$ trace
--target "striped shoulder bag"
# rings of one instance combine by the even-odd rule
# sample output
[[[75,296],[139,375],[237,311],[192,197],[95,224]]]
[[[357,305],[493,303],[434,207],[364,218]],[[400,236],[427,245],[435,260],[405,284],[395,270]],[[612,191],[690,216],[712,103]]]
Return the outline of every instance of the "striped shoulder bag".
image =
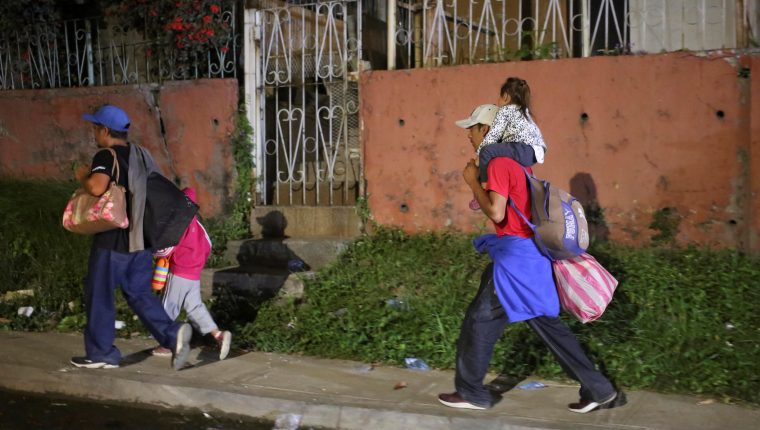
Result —
[[[584,323],[598,319],[603,313],[610,302],[618,282],[594,257],[586,252],[578,256],[567,259],[553,261],[552,265],[560,302],[564,309]]]

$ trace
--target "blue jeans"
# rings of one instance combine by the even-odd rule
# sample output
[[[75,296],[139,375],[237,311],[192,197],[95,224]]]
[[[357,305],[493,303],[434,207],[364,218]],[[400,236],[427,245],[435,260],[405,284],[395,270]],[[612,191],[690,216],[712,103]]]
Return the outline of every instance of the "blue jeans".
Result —
[[[508,317],[497,296],[493,281],[493,265],[491,262],[482,275],[479,290],[467,310],[461,329],[457,347],[455,386],[457,391],[463,399],[478,406],[491,407],[495,399],[482,382],[487,372],[495,343],[501,336],[508,321]],[[581,383],[580,397],[585,400],[601,401],[610,397],[615,391],[611,383],[594,365],[586,355],[574,334],[570,330],[559,318],[543,316],[525,320],[552,352],[565,372],[572,378]]]
[[[157,341],[163,346],[175,350],[177,332],[182,323],[175,323],[166,313],[158,297],[153,294],[151,284],[153,272],[151,252],[147,250],[126,254],[93,247],[90,254],[85,289],[85,307],[87,318],[87,323],[84,333],[85,352],[88,359],[95,361],[101,361],[111,364],[119,364],[122,355],[114,343],[116,333],[115,324],[116,313],[115,304],[115,289],[120,286],[128,304]]]

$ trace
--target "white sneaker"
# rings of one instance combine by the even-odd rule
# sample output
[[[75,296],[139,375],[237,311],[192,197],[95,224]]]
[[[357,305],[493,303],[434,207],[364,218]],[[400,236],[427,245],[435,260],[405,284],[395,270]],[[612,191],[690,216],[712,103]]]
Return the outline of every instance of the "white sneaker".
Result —
[[[572,403],[568,405],[568,410],[573,412],[580,413],[587,413],[607,405],[612,402],[617,398],[617,391],[608,398],[602,401],[597,402],[590,400],[585,400],[581,399],[578,403]]]
[[[69,362],[78,368],[99,369],[97,368],[108,369],[119,368],[119,364],[113,364],[102,361],[95,361],[88,359],[85,357],[72,357]]]
[[[162,357],[171,357],[173,352],[169,349],[161,346],[158,346],[152,350],[151,353],[153,356]]]
[[[449,407],[461,409],[482,410],[488,409],[486,407],[480,406],[469,402],[465,400],[460,396],[458,392],[452,393],[445,393],[439,394],[438,399],[439,402]]]
[[[231,332],[227,331],[220,331],[214,337],[220,347],[219,360],[224,360],[228,355],[230,350],[231,342]]]
[[[191,325],[187,323],[183,323],[178,330],[175,350],[173,360],[173,366],[175,370],[180,370],[186,363],[189,356],[190,348],[190,342],[192,335],[192,329]]]

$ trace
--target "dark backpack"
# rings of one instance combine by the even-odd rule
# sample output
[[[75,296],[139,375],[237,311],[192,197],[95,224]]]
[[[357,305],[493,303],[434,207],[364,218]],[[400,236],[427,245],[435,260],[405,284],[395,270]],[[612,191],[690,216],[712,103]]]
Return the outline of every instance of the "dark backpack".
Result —
[[[525,173],[531,201],[532,223],[514,204],[509,198],[510,205],[534,232],[534,240],[540,252],[552,260],[563,260],[577,256],[585,252],[589,244],[589,236],[588,225],[583,208],[577,199],[565,191],[553,186],[547,181],[539,179],[531,175],[527,170],[523,169]]]
[[[144,234],[145,248],[156,250],[174,246],[178,243],[193,218],[197,214],[199,207],[170,180],[157,172],[151,172],[147,178],[146,193],[146,201],[143,230]]]

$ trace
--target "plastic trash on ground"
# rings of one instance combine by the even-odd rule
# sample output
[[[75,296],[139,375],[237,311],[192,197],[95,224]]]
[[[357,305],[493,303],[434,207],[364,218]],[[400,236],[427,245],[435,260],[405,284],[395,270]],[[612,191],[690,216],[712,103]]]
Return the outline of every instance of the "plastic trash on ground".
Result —
[[[20,298],[33,297],[34,295],[34,289],[24,289],[22,290],[10,291],[6,292],[0,300],[5,301],[10,301],[15,300]]]
[[[374,365],[372,364],[368,364],[362,363],[355,366],[354,365],[354,370],[355,370],[361,373],[366,373],[370,372],[374,370]]]
[[[292,272],[300,272],[308,270],[308,265],[302,260],[298,258],[290,259],[287,263],[288,270]]]
[[[124,321],[116,320],[114,324],[115,329],[118,330],[123,329],[126,325]]]
[[[290,413],[286,414],[283,414],[277,417],[275,424],[272,430],[297,430],[299,426],[301,419],[301,415],[297,414]]]
[[[18,312],[18,316],[23,316],[30,317],[34,311],[34,307],[30,306],[26,306],[24,307],[19,307]]]
[[[411,357],[405,358],[405,362],[406,368],[414,370],[425,371],[430,370],[430,367],[422,360],[418,358]]]
[[[391,299],[386,300],[386,304],[390,307],[394,309],[401,310],[408,310],[409,306],[408,305],[404,300],[395,298],[391,298]]]
[[[522,384],[517,387],[518,389],[527,390],[532,390],[537,389],[544,388],[547,386],[546,385],[540,382],[536,381],[531,381]]]

